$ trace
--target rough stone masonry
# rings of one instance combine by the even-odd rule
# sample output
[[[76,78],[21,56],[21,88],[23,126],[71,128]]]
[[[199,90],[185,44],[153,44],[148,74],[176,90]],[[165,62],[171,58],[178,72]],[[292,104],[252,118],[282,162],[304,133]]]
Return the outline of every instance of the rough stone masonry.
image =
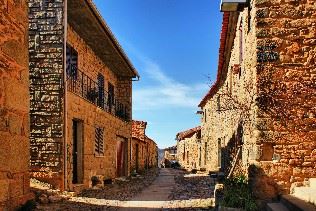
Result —
[[[64,122],[63,109],[64,98],[63,77],[64,58],[63,54],[64,50],[64,1],[60,0],[46,1],[30,0],[28,4],[29,6],[29,50],[30,84],[30,119],[31,129],[30,133],[31,151],[31,173],[33,177],[42,178],[53,184],[58,184],[62,179],[63,164],[62,160],[63,156],[62,152],[63,144],[63,126]]]
[[[202,145],[205,156],[202,162],[208,170],[225,170],[227,174],[232,170],[236,174],[243,173],[249,175],[255,194],[260,198],[271,198],[281,193],[290,193],[291,187],[297,185],[312,177],[316,177],[316,118],[315,96],[316,90],[315,66],[316,36],[316,2],[311,0],[280,0],[276,1],[266,0],[252,0],[250,6],[239,13],[224,13],[219,61],[218,77],[216,83],[200,104],[203,111],[202,126]]]
[[[0,0],[0,210],[12,210],[22,204],[31,197],[29,190],[29,110],[29,85],[27,39],[27,3],[24,1]]]

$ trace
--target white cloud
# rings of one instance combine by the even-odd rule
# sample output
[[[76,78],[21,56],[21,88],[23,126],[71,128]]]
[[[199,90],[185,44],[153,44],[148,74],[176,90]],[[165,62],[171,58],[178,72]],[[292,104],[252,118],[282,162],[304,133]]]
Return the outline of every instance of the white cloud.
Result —
[[[185,84],[175,80],[167,76],[161,69],[159,65],[152,61],[148,59],[140,59],[144,65],[144,69],[142,74],[144,74],[150,79],[151,85],[146,86],[141,88],[135,87],[133,93],[133,98],[134,108],[136,111],[147,110],[154,110],[174,107],[175,108],[189,108],[196,109],[201,99],[206,92],[209,88],[207,84],[200,83],[196,84]]]

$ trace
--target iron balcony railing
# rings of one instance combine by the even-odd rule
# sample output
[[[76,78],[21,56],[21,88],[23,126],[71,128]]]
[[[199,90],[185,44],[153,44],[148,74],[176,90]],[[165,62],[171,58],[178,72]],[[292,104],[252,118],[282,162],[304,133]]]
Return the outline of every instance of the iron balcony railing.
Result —
[[[92,79],[81,71],[77,70],[67,74],[67,90],[80,96],[85,99],[91,103],[125,121],[130,121],[130,109],[122,103],[115,99],[114,95],[109,93],[102,87],[104,86],[99,86],[97,82]]]

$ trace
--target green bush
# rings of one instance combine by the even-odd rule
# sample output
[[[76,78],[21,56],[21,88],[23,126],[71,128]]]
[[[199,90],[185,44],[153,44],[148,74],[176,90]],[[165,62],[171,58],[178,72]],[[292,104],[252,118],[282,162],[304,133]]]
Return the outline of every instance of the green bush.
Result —
[[[245,176],[240,176],[229,179],[226,179],[224,183],[223,198],[221,204],[221,205],[226,207],[241,208],[246,211],[254,211],[258,210],[255,200],[251,191],[248,185],[248,182]]]

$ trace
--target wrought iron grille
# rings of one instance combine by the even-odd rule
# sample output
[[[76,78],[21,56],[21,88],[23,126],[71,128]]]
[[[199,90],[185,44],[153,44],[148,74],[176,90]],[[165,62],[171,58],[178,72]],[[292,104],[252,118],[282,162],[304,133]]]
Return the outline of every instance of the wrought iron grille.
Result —
[[[71,74],[71,75],[67,74],[67,90],[80,96],[88,101],[93,104],[125,121],[130,121],[130,110],[127,106],[115,99],[115,97],[110,95],[107,90],[102,87],[100,87],[98,83],[85,74],[81,70],[77,70],[75,75]]]
[[[104,128],[96,127],[95,130],[95,153],[100,156],[100,155],[104,155],[104,137],[103,139],[104,133]]]

